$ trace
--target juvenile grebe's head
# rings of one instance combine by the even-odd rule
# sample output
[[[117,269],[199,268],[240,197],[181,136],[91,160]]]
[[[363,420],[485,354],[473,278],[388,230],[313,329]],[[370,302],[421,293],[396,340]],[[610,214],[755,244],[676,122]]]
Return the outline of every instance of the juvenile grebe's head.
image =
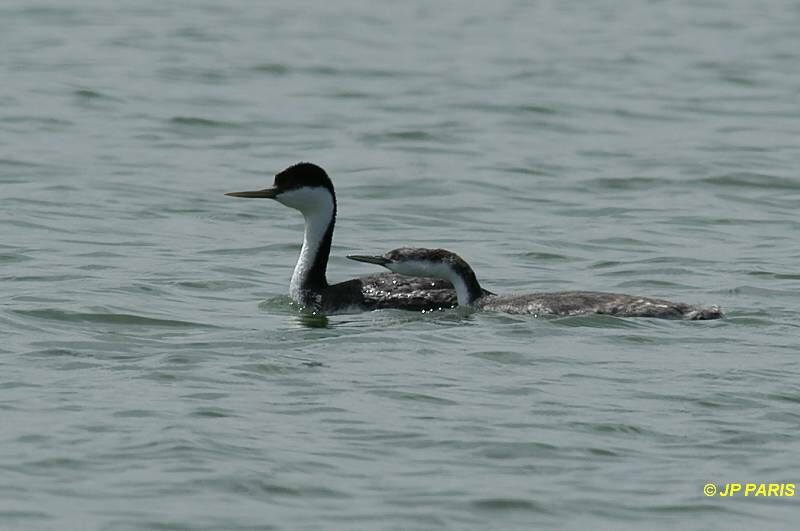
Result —
[[[348,259],[379,265],[386,268],[395,273],[410,276],[429,277],[446,279],[452,283],[457,293],[459,305],[469,305],[482,296],[482,290],[472,269],[461,257],[454,253],[444,249],[408,248],[398,248],[381,255],[349,255]]]
[[[261,190],[226,193],[230,196],[246,198],[270,198],[299,211],[307,216],[323,210],[330,210],[335,203],[335,194],[332,182],[324,170],[315,164],[307,162],[302,162],[287,168],[276,175],[272,187]]]
[[[440,268],[445,265],[441,259],[437,260],[436,257],[437,253],[444,250],[439,250],[416,248],[399,248],[390,251],[382,255],[348,255],[349,259],[357,261],[379,265],[386,268],[395,273],[411,276],[431,276],[431,271]],[[453,254],[446,251],[444,253]]]

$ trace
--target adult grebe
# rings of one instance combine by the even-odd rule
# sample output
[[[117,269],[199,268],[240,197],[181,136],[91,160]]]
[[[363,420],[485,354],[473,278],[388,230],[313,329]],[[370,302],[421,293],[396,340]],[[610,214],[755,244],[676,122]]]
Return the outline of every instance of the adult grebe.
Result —
[[[394,308],[417,311],[451,308],[457,304],[457,296],[450,283],[438,278],[414,278],[390,273],[366,276],[335,284],[328,284],[326,273],[337,211],[336,197],[331,180],[322,168],[312,163],[301,162],[282,171],[275,176],[273,187],[256,191],[232,192],[225,195],[246,198],[268,198],[299,211],[305,217],[305,230],[303,244],[290,283],[290,296],[297,303],[309,309],[326,313],[341,311],[368,310],[383,308]]]

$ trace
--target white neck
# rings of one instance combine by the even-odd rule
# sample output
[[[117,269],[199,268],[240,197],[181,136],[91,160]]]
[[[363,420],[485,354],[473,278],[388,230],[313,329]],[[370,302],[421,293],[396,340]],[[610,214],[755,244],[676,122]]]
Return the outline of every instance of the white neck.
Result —
[[[421,276],[437,278],[441,278],[449,281],[455,289],[459,306],[467,306],[471,305],[469,290],[466,283],[462,277],[451,267],[439,262],[434,262],[427,260],[411,260],[394,264],[388,269],[400,274],[415,276]]]
[[[452,274],[448,277],[444,277],[445,279],[450,281],[453,285],[457,295],[458,304],[465,307],[471,305],[469,291],[466,284],[463,280],[461,276],[453,272],[448,267]]]
[[[303,243],[290,283],[290,296],[296,303],[302,303],[302,287],[308,279],[309,273],[317,257],[321,243],[332,219],[334,206],[331,200],[320,202],[306,212],[303,212],[305,219],[305,226]]]

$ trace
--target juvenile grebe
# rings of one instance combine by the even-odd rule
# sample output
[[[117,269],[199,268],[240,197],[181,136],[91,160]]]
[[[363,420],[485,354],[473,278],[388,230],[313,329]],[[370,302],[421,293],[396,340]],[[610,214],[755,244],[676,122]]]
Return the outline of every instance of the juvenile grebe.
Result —
[[[472,269],[459,255],[443,249],[399,248],[380,256],[350,255],[349,259],[380,265],[398,274],[433,276],[449,280],[455,288],[459,305],[484,310],[516,314],[531,314],[537,316],[570,316],[594,314],[604,314],[625,317],[644,317],[699,320],[722,318],[723,314],[718,306],[703,307],[657,299],[610,293],[579,291],[503,296],[484,293]]]

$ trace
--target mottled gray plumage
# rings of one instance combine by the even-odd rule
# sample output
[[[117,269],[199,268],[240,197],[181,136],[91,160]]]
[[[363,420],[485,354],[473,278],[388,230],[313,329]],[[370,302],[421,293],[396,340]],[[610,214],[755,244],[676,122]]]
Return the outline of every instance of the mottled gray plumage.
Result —
[[[429,311],[450,309],[458,306],[458,299],[451,283],[444,279],[424,277],[414,277],[391,273],[381,273],[357,278],[324,287],[318,290],[304,292],[302,304],[307,308],[324,313],[330,313],[351,310],[369,311],[379,309],[400,309],[410,311]],[[494,294],[484,289],[481,294],[489,296]]]
[[[491,296],[478,298],[473,304],[480,309],[515,314],[530,314],[540,316],[573,316],[593,314],[601,314],[625,317],[646,317],[676,319],[703,320],[720,318],[723,314],[717,306],[704,307],[658,299],[611,293],[583,291],[538,293],[514,296]]]
[[[455,291],[448,281],[440,279],[411,277],[390,273],[384,273],[357,278],[327,286],[319,290],[304,292],[304,305],[311,309],[325,313],[350,310],[368,310],[395,308],[412,311],[423,311],[442,310],[455,307],[458,303]]]
[[[571,316],[601,314],[625,317],[642,317],[701,320],[722,318],[723,312],[716,306],[704,307],[659,299],[612,293],[584,291],[557,292],[502,296],[487,293],[482,289],[472,268],[459,255],[443,249],[399,248],[388,252],[382,256],[352,256],[356,260],[381,265],[395,272],[410,274],[423,274],[434,273],[449,280],[461,296],[460,304],[484,310],[516,314],[528,314],[536,316]]]

